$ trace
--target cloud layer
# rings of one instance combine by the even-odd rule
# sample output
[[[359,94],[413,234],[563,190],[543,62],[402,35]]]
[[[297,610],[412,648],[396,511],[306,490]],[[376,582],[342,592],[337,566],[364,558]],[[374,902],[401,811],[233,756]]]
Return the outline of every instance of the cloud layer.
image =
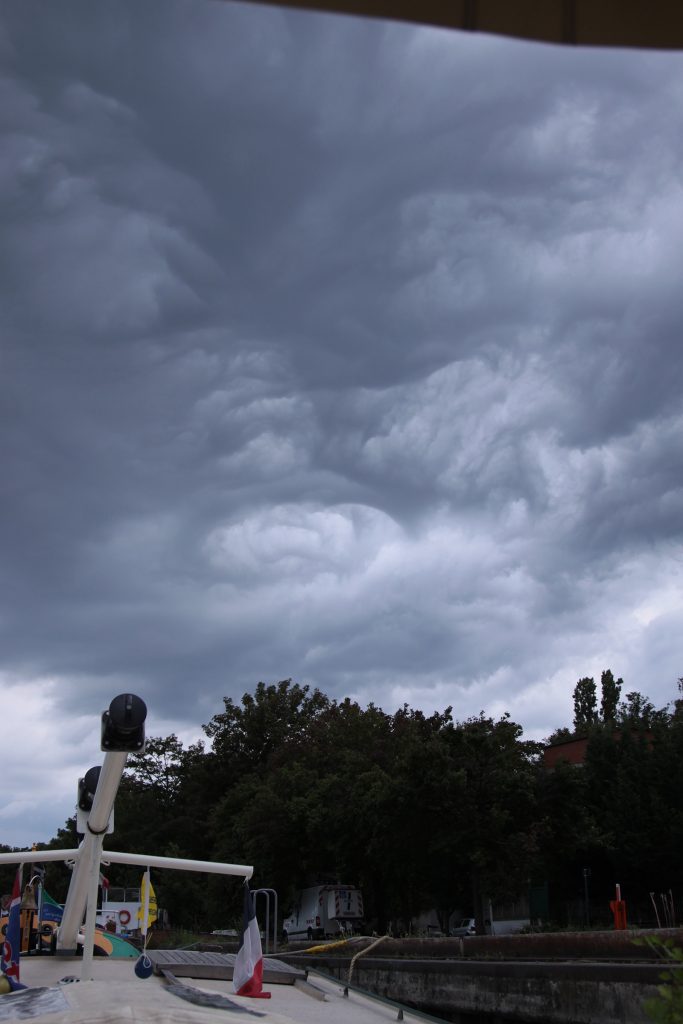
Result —
[[[585,52],[401,26],[198,0],[40,4],[10,0],[0,17],[1,86],[0,396],[3,700],[12,735],[32,734],[42,747],[57,730],[54,778],[40,783],[19,770],[0,808],[0,843],[49,837],[69,812],[88,722],[120,690],[140,691],[150,705],[153,729],[194,737],[227,696],[288,676],[392,710],[404,701],[428,710],[453,704],[456,716],[509,710],[532,737],[569,723],[572,684],[609,666],[660,705],[674,696],[681,626],[682,390],[680,259],[683,242],[681,55]]]

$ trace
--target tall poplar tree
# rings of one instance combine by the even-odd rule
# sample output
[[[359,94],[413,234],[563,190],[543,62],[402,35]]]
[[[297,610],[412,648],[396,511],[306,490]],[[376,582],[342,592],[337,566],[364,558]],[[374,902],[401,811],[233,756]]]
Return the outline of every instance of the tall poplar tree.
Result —
[[[616,721],[620,694],[623,684],[622,677],[615,681],[612,671],[608,669],[602,672],[601,679],[601,706],[600,710],[602,722],[612,724]]]
[[[596,687],[593,677],[584,677],[577,682],[573,692],[574,710],[574,727],[577,732],[583,732],[598,720],[597,708]]]

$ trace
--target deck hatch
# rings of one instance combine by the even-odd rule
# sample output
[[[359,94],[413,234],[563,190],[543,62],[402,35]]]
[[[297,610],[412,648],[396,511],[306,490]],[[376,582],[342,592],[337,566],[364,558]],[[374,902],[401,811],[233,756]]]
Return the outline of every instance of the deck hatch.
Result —
[[[232,980],[236,954],[209,952],[202,952],[194,950],[148,950],[147,955],[153,964],[155,973],[160,974],[163,970],[167,970],[177,977],[182,977],[209,980]],[[270,957],[264,957],[263,984],[294,984],[294,980],[307,978],[305,971]]]

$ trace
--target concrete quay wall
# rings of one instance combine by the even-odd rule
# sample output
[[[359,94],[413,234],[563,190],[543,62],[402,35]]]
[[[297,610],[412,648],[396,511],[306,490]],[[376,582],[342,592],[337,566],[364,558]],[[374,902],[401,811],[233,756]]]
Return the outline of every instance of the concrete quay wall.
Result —
[[[396,1001],[457,1024],[575,1024],[651,1024],[643,1005],[645,999],[656,996],[663,964],[659,963],[604,963],[566,962],[562,963],[400,959],[368,956],[357,960],[352,979],[353,986]],[[296,958],[298,966],[307,966],[347,982],[350,958],[316,955]]]

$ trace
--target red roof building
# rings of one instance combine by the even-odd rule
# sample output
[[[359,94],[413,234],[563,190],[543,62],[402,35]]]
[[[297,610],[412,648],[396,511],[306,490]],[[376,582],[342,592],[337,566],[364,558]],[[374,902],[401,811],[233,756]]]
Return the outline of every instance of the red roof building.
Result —
[[[574,765],[582,765],[585,759],[588,743],[588,736],[573,738],[545,747],[543,754],[543,764],[546,769],[552,769],[562,761]]]

